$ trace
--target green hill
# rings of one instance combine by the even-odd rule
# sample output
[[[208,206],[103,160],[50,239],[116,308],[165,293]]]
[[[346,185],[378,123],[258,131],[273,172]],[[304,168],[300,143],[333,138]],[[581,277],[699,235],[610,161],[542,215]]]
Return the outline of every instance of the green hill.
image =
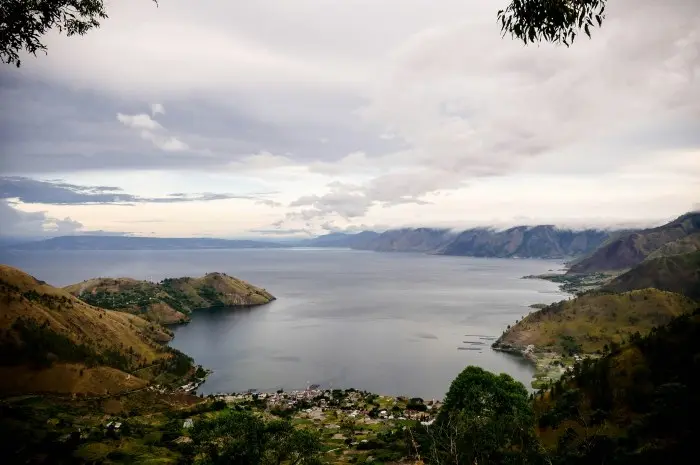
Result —
[[[533,312],[511,327],[494,343],[494,348],[518,350],[525,350],[529,345],[533,345],[537,351],[549,351],[559,353],[593,353],[604,350],[606,345],[618,344],[634,333],[646,334],[654,327],[668,323],[673,318],[691,311],[696,305],[691,299],[678,294],[652,289],[644,289],[619,294],[592,292],[581,295],[575,299],[562,301]]]
[[[649,256],[669,255],[696,250],[699,242],[696,235],[700,232],[700,211],[686,214],[671,222],[660,227],[631,232],[621,235],[600,247],[587,257],[571,265],[568,274],[576,274],[615,270],[622,270],[633,267],[641,263]]]
[[[140,315],[149,320],[164,324],[174,324],[188,321],[192,311],[200,308],[223,307],[245,307],[267,304],[276,298],[265,290],[223,273],[209,273],[199,278],[184,277],[164,280],[158,283],[136,280],[129,278],[95,278],[65,287],[64,289],[89,304],[104,308],[117,310]]]
[[[683,294],[696,300],[700,300],[700,250],[692,253],[658,258],[646,261],[629,271],[617,277],[607,284],[604,289],[615,292],[621,292],[646,288],[654,288]]]
[[[191,368],[191,359],[163,344],[171,339],[170,331],[134,315],[93,307],[64,291],[48,285],[17,269],[0,264],[0,382],[0,393],[44,392],[71,393],[94,393],[116,392],[141,388],[160,375],[172,371],[183,377]]]

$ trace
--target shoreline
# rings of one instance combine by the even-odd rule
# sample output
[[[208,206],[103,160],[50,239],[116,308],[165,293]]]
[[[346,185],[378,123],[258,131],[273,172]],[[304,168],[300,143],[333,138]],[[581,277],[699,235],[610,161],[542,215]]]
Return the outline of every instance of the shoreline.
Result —
[[[494,352],[505,353],[526,361],[533,371],[528,383],[522,382],[528,390],[537,389],[536,385],[541,376],[537,375],[541,373],[547,368],[543,365],[543,359],[551,358],[551,353],[549,357],[542,357],[537,355],[536,351],[523,349],[499,344],[501,337],[488,338],[496,341],[491,344],[484,344],[484,349],[487,345]],[[176,328],[187,326],[198,311],[211,311],[229,308],[234,311],[243,310],[266,305],[278,299],[274,296],[270,301],[263,304],[243,305],[231,307],[220,306],[199,308],[190,313],[188,320],[164,325],[169,328],[175,329],[171,339],[167,344],[168,346],[174,340],[177,332]],[[203,369],[207,372],[203,377],[193,378],[192,382],[178,388],[178,391],[196,394],[199,387],[203,385],[215,371],[195,363],[194,367]],[[274,389],[265,390],[251,389],[239,392],[210,392],[206,394],[198,394],[205,397],[234,396],[254,393],[263,394],[270,394],[278,392]],[[564,274],[544,274],[536,275],[521,276],[521,279],[542,279],[557,282],[552,279],[546,279],[550,276],[564,276]],[[536,311],[550,304],[535,303],[526,306]],[[404,397],[404,395],[384,395],[372,391],[373,394],[393,398]],[[475,350],[470,348],[458,347],[457,350]],[[559,290],[571,295],[560,285]],[[340,390],[358,391],[351,387]],[[338,390],[327,386],[324,390]],[[300,392],[304,390],[296,389],[291,392]]]

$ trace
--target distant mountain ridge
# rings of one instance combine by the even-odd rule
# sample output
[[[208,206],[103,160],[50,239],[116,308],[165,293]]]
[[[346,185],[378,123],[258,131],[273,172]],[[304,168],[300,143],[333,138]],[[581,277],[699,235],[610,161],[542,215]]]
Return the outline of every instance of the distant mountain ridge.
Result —
[[[496,231],[488,229],[475,229],[464,231],[443,249],[439,252],[444,255],[461,255],[481,257],[494,257],[507,258],[511,257],[528,258],[559,258],[572,257],[592,251],[605,241],[609,236],[609,232],[595,229],[587,229],[578,231],[558,228],[552,225],[541,225],[533,227],[521,226],[514,227],[503,231]]]
[[[454,239],[459,234],[448,229],[420,228],[402,228],[404,229],[389,230],[380,234],[373,240],[366,245],[363,249],[381,252],[416,252],[437,253]]]
[[[549,225],[519,226],[503,230],[498,230],[491,228],[474,228],[461,231],[433,228],[408,228],[389,230],[374,236],[363,236],[363,240],[356,240],[358,235],[348,234],[343,235],[333,234],[310,240],[307,244],[315,246],[325,246],[331,236],[334,240],[333,245],[337,247],[343,246],[355,249],[383,252],[419,252],[443,255],[509,258],[565,258],[587,253],[593,250],[609,238],[611,232],[595,229],[574,230],[559,228]]]
[[[332,247],[345,248],[364,249],[381,234],[373,231],[363,231],[356,233],[351,233],[335,232],[313,238],[300,241],[293,245],[299,246],[318,247]]]
[[[278,243],[263,241],[205,238],[165,238],[128,236],[80,235],[78,236],[61,236],[48,239],[11,245],[6,248],[20,250],[164,250],[187,249],[225,249],[248,248],[277,248],[286,246]]]
[[[594,229],[587,229],[578,231],[547,225],[535,226],[519,226],[503,230],[488,228],[474,228],[461,231],[444,228],[409,228],[393,229],[380,233],[372,231],[353,233],[336,232],[309,239],[283,242],[203,238],[165,238],[122,236],[62,236],[49,239],[10,245],[5,250],[165,250],[318,247],[332,247],[383,252],[415,252],[446,255],[510,258],[569,258],[590,252],[609,238],[610,232]]]
[[[700,250],[700,212],[686,214],[667,224],[656,228],[640,230],[567,229],[551,225],[517,226],[502,230],[489,227],[477,227],[464,230],[425,227],[392,229],[383,232],[365,231],[354,233],[336,232],[308,239],[282,241],[221,239],[209,238],[167,238],[120,236],[66,236],[6,246],[4,250],[172,250],[313,247],[332,247],[383,252],[415,252],[442,255],[505,258],[577,259],[570,263],[569,273],[578,274],[631,268],[645,260]]]
[[[586,273],[614,270],[622,270],[636,266],[648,258],[685,253],[700,249],[700,212],[691,212],[659,227],[630,232],[619,236],[596,250],[587,257],[572,265],[568,272],[569,274]]]

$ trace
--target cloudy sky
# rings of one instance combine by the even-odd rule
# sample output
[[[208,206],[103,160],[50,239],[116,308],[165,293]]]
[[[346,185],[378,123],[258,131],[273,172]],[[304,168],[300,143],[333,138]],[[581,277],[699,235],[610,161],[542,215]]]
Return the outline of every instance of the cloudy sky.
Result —
[[[495,16],[508,0],[206,0],[161,0],[159,8],[146,0],[107,1],[110,17],[100,29],[78,39],[47,35],[48,56],[26,57],[20,70],[4,64],[0,71],[0,235],[34,235],[106,232],[164,236],[270,236],[405,226],[469,226],[555,223],[566,227],[656,224],[700,206],[700,2],[693,0],[610,0],[604,27],[568,48],[548,45],[525,46],[501,35]]]

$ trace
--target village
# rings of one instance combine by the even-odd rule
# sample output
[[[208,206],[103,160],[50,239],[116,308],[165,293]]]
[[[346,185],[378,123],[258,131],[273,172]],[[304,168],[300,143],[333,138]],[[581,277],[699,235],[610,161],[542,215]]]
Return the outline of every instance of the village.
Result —
[[[383,396],[353,389],[320,389],[316,386],[311,386],[306,389],[287,392],[281,390],[273,393],[251,391],[246,393],[213,395],[214,399],[226,402],[230,406],[240,405],[265,410],[276,415],[293,417],[321,423],[328,423],[327,427],[333,428],[334,420],[337,428],[340,422],[349,420],[361,424],[373,425],[385,422],[418,421],[427,426],[433,422],[441,404],[439,400],[425,400],[418,398]]]

